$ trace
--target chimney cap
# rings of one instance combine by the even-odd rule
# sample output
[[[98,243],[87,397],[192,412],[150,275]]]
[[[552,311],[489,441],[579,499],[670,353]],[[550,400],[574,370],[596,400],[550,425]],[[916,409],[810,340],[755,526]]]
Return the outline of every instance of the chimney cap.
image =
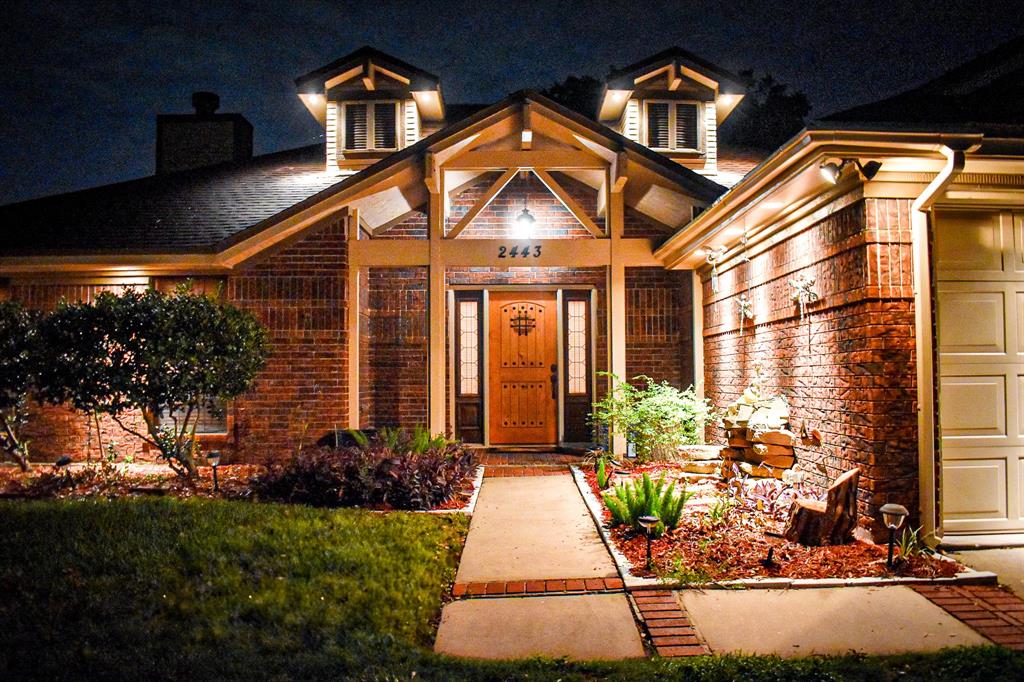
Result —
[[[192,94],[191,100],[197,115],[202,116],[211,116],[218,110],[220,103],[219,97],[216,93],[205,91],[197,91]]]

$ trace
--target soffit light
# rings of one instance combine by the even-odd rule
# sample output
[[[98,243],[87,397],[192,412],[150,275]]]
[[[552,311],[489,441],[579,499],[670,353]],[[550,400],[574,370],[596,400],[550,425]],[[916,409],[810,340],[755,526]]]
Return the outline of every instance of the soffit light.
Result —
[[[839,162],[833,161],[829,161],[821,164],[819,168],[823,178],[831,184],[837,184],[839,181],[846,167],[852,164],[855,165],[865,179],[866,180],[872,180],[880,170],[882,163],[873,160],[863,164],[858,159],[850,158],[839,159]]]

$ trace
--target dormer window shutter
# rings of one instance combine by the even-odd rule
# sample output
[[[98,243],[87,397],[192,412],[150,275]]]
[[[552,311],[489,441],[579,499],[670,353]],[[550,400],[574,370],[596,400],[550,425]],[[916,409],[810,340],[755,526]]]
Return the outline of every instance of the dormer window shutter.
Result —
[[[398,148],[397,139],[397,104],[392,102],[379,102],[374,104],[374,149],[394,149]]]
[[[665,149],[669,148],[670,134],[670,113],[669,104],[665,102],[648,102],[647,107],[647,134],[648,146],[652,148]]]
[[[367,104],[363,103],[346,104],[344,108],[345,128],[344,148],[351,150],[362,150],[367,149],[368,135]]]
[[[698,117],[698,105],[687,103],[676,103],[675,108],[676,113],[675,120],[675,149],[699,149]]]

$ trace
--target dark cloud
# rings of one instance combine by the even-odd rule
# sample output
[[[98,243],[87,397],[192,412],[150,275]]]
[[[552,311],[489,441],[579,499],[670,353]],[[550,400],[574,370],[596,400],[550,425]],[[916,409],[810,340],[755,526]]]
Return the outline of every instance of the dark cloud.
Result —
[[[735,71],[748,67],[770,72],[807,93],[818,114],[881,97],[924,80],[1024,31],[1024,8],[1018,0],[979,2],[900,2],[872,0],[855,3],[761,1],[735,2],[532,2],[520,0],[460,2],[332,2],[325,0],[250,2],[22,2],[5,3],[4,33],[0,46],[0,203],[152,173],[155,114],[188,110],[190,92],[206,88],[220,93],[223,111],[241,111],[254,123],[259,153],[295,146],[317,139],[320,131],[294,95],[292,78],[368,43],[441,75],[448,101],[489,102],[522,87],[543,87],[570,74],[603,75],[611,64],[622,65],[675,43]]]

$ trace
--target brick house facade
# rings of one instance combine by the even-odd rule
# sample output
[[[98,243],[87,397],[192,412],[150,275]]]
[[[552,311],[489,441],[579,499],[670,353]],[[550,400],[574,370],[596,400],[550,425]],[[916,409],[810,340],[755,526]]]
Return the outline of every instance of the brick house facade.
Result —
[[[446,104],[436,75],[366,47],[295,81],[302,101],[324,128],[325,143],[253,158],[226,138],[217,142],[228,162],[0,208],[6,251],[0,255],[0,294],[46,310],[62,299],[89,300],[98,290],[182,280],[222,283],[225,299],[254,312],[271,333],[272,358],[252,391],[228,406],[223,432],[202,436],[234,461],[273,462],[337,429],[421,425],[484,445],[582,446],[594,439],[583,423],[589,406],[608,387],[603,372],[693,386],[722,409],[755,380],[789,404],[800,468],[822,487],[847,468],[860,467],[861,521],[872,526],[885,502],[906,504],[926,533],[947,536],[995,533],[1024,536],[1024,412],[1016,345],[1024,313],[1008,302],[1024,300],[1024,136],[1017,121],[965,125],[953,119],[927,123],[891,115],[871,108],[809,127],[763,160],[718,144],[717,128],[743,97],[743,81],[676,47],[608,75],[597,112],[581,116],[534,92],[519,92],[485,108]],[[37,459],[98,454],[96,424],[65,408],[44,408],[32,415],[30,434]],[[99,435],[125,452],[146,453],[107,419],[99,422]],[[945,91],[922,90],[929,113]],[[708,440],[721,441],[724,434],[710,426]]]

